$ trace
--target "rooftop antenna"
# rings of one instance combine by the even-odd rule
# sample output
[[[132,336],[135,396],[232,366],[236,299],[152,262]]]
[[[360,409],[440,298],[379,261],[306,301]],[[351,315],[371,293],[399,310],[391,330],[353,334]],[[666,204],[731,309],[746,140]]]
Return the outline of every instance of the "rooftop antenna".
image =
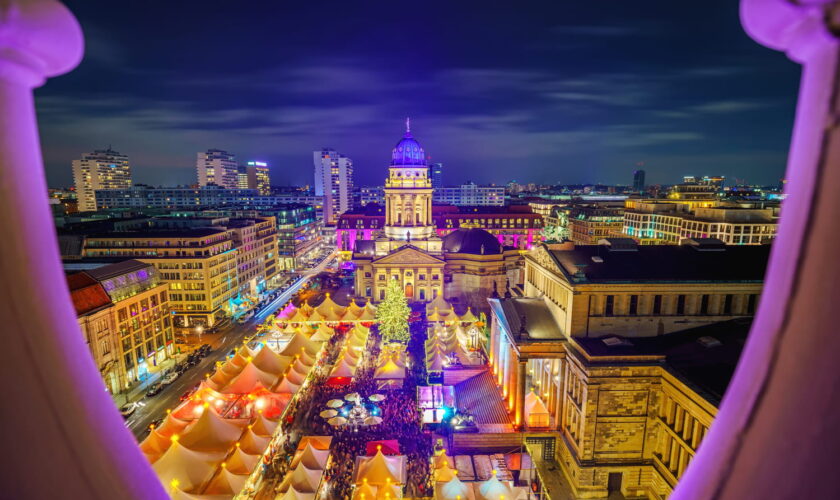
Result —
[[[406,120],[406,132],[409,133],[410,133],[410,117],[407,117]]]

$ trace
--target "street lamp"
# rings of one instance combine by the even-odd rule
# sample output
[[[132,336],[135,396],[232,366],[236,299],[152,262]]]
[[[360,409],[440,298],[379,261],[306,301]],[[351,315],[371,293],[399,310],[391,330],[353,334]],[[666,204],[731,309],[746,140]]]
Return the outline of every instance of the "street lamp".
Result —
[[[202,336],[204,329],[202,325],[197,325],[199,326],[196,326],[195,330],[198,335],[199,339],[199,343],[201,343]]]

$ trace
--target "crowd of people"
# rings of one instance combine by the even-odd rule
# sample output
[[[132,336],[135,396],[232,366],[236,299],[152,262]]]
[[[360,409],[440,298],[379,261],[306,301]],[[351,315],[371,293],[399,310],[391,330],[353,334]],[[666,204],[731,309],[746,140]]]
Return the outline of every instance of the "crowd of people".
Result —
[[[346,385],[329,385],[328,380],[329,366],[334,362],[347,333],[342,331],[332,337],[326,347],[322,370],[318,370],[306,391],[299,394],[286,412],[287,418],[281,424],[283,437],[264,473],[265,492],[273,491],[288,471],[290,462],[300,438],[309,435],[333,435],[330,463],[324,475],[329,499],[352,500],[353,474],[357,457],[366,455],[367,442],[394,439],[399,443],[399,453],[406,456],[406,472],[405,495],[413,498],[432,497],[433,486],[430,467],[430,458],[433,452],[433,436],[422,430],[421,419],[416,400],[416,385],[425,382],[425,322],[419,321],[410,325],[411,337],[407,347],[408,357],[412,359],[403,387],[380,390],[373,376],[380,350],[381,339],[375,327],[371,329],[364,355],[350,383]],[[375,403],[381,411],[382,422],[378,425],[357,427],[345,426],[334,427],[319,414],[328,408],[325,404],[332,399],[342,399],[351,392],[358,392],[363,399],[375,393],[385,394],[385,400]]]

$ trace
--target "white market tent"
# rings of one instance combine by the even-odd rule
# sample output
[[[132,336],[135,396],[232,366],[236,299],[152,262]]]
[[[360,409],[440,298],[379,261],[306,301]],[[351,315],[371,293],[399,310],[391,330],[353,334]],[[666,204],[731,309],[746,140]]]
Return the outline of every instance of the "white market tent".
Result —
[[[263,347],[257,354],[252,361],[253,365],[260,369],[261,371],[278,376],[282,374],[288,367],[292,360],[291,356],[281,356],[268,347]]]
[[[460,498],[460,500],[475,500],[475,494],[471,485],[463,482],[454,475],[451,480],[447,482],[436,482],[434,490],[434,500],[456,500]]]
[[[442,294],[440,294],[426,305],[426,309],[427,315],[431,314],[437,310],[437,313],[443,315],[448,315],[452,313],[453,309],[451,305],[444,299]]]
[[[178,488],[185,490],[192,490],[201,486],[209,480],[226,453],[222,452],[201,452],[190,450],[175,440],[169,448],[152,466],[165,488],[169,489],[173,484],[177,484]]]
[[[322,477],[323,471],[310,469],[306,468],[303,464],[299,463],[294,469],[287,473],[279,488],[280,493],[285,493],[288,489],[293,488],[297,491],[303,493],[316,493],[318,489]]]
[[[406,370],[404,366],[402,367],[395,363],[394,360],[390,359],[383,365],[377,368],[374,374],[374,378],[378,380],[403,380],[406,376]]]
[[[533,428],[549,427],[550,423],[550,419],[548,410],[540,397],[532,390],[526,395],[524,403],[524,413],[527,426]]]
[[[249,475],[236,474],[230,471],[226,467],[222,467],[220,471],[216,475],[210,482],[208,486],[204,490],[203,494],[216,495],[226,495],[233,496],[239,493],[243,489]]]
[[[291,467],[296,467],[300,463],[309,469],[320,470],[324,470],[329,456],[330,451],[316,449],[311,443],[307,443],[303,450],[298,450],[291,463]]]
[[[193,422],[179,437],[179,443],[193,451],[204,451],[209,452],[229,450],[233,443],[237,441],[243,433],[243,429],[238,422],[225,419],[218,415],[214,409],[208,406],[204,408],[200,417]]]
[[[276,500],[314,500],[316,493],[307,493],[299,492],[293,488],[290,488],[284,493],[276,497]]]
[[[379,449],[373,457],[357,457],[355,483],[358,484],[364,481],[373,486],[380,486],[388,484],[397,484],[401,485],[405,483],[406,473],[406,456],[402,455],[385,456]]]

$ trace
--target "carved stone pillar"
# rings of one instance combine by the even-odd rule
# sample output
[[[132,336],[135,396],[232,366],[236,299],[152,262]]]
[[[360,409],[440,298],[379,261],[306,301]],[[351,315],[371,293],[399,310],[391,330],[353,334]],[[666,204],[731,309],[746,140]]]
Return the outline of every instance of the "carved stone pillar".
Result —
[[[81,30],[72,14],[59,2],[48,0],[10,0],[0,3],[0,157],[0,224],[5,234],[0,240],[0,316],[3,320],[3,357],[0,374],[7,383],[4,392],[5,403],[2,418],[2,446],[15,455],[4,463],[0,476],[6,498],[164,499],[168,497],[124,423],[108,393],[79,328],[62,269],[55,230],[47,198],[47,188],[39,142],[32,89],[43,84],[46,78],[71,71],[82,58],[83,42]]]
[[[835,396],[840,379],[836,353],[840,351],[840,338],[837,334],[837,286],[840,281],[840,260],[836,257],[840,244],[838,191],[840,187],[840,104],[837,97],[840,90],[840,51],[836,34],[840,1],[741,0],[741,16],[746,32],[760,43],[783,52],[803,66],[797,108],[787,169],[787,197],[767,271],[761,302],[738,367],[711,428],[671,498],[675,500],[766,498],[784,499],[840,497],[835,461],[840,442],[835,423],[840,412],[840,398]]]

